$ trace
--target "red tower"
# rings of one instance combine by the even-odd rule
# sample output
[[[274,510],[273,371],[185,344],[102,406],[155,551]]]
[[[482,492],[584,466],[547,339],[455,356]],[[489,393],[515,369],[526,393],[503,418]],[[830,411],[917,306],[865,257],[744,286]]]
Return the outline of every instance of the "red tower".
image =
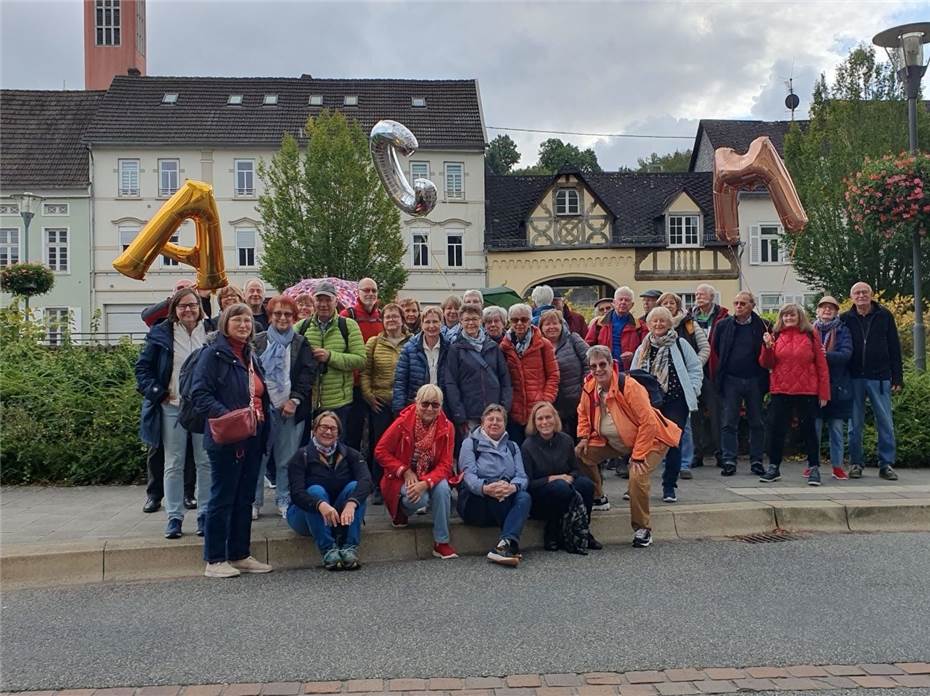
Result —
[[[84,38],[85,90],[106,90],[115,75],[123,75],[134,68],[142,75],[146,74],[145,0],[84,0]]]

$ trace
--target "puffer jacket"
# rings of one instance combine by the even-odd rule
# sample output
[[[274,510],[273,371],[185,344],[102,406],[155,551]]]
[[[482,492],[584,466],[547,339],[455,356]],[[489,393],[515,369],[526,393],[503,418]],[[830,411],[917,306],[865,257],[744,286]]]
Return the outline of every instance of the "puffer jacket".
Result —
[[[365,347],[358,324],[352,318],[342,318],[347,327],[347,339],[344,339],[338,325],[339,318],[333,316],[323,336],[315,314],[295,325],[295,331],[305,337],[313,349],[322,347],[330,351],[329,361],[321,366],[316,388],[314,408],[336,409],[351,403],[353,399],[354,371],[362,368],[365,363]]]
[[[769,348],[763,345],[759,359],[760,365],[771,370],[770,385],[770,393],[790,395],[815,395],[821,400],[829,401],[830,397],[830,377],[825,354],[818,332],[808,333],[799,331],[797,327],[787,327],[776,336],[773,347]]]
[[[560,375],[559,368],[552,345],[541,333],[538,327],[532,326],[528,329],[533,333],[529,343],[521,358],[513,344],[514,336],[512,331],[507,332],[501,342],[500,347],[504,354],[510,374],[513,392],[512,408],[508,419],[522,425],[526,424],[531,406],[540,401],[554,403],[558,394]]]
[[[385,404],[392,400],[395,377],[395,369],[405,344],[410,339],[406,333],[396,346],[387,339],[385,333],[381,333],[369,339],[366,344],[366,359],[364,368],[360,372],[360,384],[363,396],[369,400],[375,397]]]
[[[585,339],[589,346],[602,345],[613,350],[612,326],[615,310],[611,309],[604,316],[593,319],[587,333]],[[634,353],[648,331],[644,323],[635,316],[630,315],[630,319],[624,326],[621,334],[620,345],[622,353]],[[622,369],[629,370],[629,362],[625,361]]]
[[[585,376],[588,371],[586,354],[588,346],[580,335],[570,331],[564,322],[562,331],[554,347],[556,359],[559,367],[559,388],[555,405],[561,417],[566,413],[574,415],[577,406]]]
[[[394,414],[398,414],[408,405],[414,402],[417,390],[429,381],[430,374],[428,362],[423,347],[424,335],[420,332],[412,337],[404,346],[401,352],[395,368],[392,392],[392,410]],[[441,334],[439,338],[440,346],[439,359],[437,369],[437,379],[439,386],[443,386],[445,363],[448,352],[449,344]]]
[[[472,420],[479,421],[485,408],[492,403],[501,404],[508,413],[512,406],[513,393],[511,379],[506,360],[499,346],[491,338],[486,338],[480,352],[460,333],[454,342],[450,343],[443,374],[443,387],[448,413],[456,425]]]

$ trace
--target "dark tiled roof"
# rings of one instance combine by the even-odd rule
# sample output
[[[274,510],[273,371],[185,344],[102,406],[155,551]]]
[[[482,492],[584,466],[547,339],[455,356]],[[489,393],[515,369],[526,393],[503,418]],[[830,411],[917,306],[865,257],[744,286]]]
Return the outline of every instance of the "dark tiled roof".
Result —
[[[729,147],[741,153],[746,151],[753,140],[761,136],[768,136],[778,152],[783,158],[784,139],[792,123],[791,121],[724,120],[707,119],[702,119],[699,123],[692,152],[690,167],[693,170],[702,140],[702,134],[706,133],[710,141],[712,148]],[[794,121],[804,129],[809,121],[803,120]]]
[[[622,173],[579,174],[615,217],[612,235],[612,246],[665,247],[664,210],[673,198],[682,192],[687,193],[704,212],[704,242],[706,246],[720,245],[715,235],[712,189],[712,174],[703,172],[693,173]],[[485,237],[487,250],[526,249],[525,221],[557,176],[506,176],[486,175],[487,214]]]
[[[104,93],[96,91],[39,91],[7,89],[0,91],[0,187],[7,190],[35,188],[51,189],[82,188],[89,183],[89,161],[88,152],[81,142],[81,137]]]
[[[308,117],[326,108],[336,109],[357,119],[366,134],[378,120],[388,118],[401,122],[413,132],[422,148],[448,148],[483,149],[485,141],[477,84],[475,80],[317,79],[305,75],[299,78],[132,77],[118,75],[113,81],[86,135],[86,140],[95,145],[260,145],[277,147],[284,132],[300,136]],[[169,105],[161,103],[164,93],[178,93],[177,103]],[[278,94],[277,106],[262,105],[265,94]],[[242,106],[227,105],[227,98],[234,94],[243,95]],[[309,106],[310,95],[323,95],[323,106]],[[344,96],[358,96],[358,106],[343,106]],[[426,107],[412,107],[412,97],[425,97]]]

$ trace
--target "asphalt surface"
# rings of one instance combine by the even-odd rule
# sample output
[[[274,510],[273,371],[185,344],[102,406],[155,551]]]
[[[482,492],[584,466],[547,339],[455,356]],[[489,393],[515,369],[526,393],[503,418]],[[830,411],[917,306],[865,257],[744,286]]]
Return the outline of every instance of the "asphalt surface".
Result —
[[[356,573],[299,570],[222,580],[195,579],[3,592],[0,619],[0,690],[12,690],[226,682],[257,682],[374,677],[468,676],[698,667],[912,661],[930,661],[929,534],[821,535],[790,542],[756,545],[734,541],[658,543],[645,551],[618,545],[583,557],[534,550],[517,570],[493,566],[481,558],[371,565]]]

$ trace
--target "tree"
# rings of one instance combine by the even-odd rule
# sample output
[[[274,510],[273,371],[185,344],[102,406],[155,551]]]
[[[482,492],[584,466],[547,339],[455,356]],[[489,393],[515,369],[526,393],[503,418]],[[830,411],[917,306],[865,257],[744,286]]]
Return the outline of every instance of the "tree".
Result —
[[[829,86],[823,74],[815,87],[809,121],[804,129],[794,124],[785,139],[785,160],[810,221],[805,231],[785,239],[789,249],[793,248],[793,263],[802,281],[838,296],[845,296],[854,282],[863,280],[887,295],[912,294],[912,253],[910,240],[899,237],[887,239],[875,230],[855,231],[849,223],[845,197],[847,180],[861,170],[867,156],[872,159],[906,150],[908,144],[906,103],[896,85],[892,65],[877,61],[873,47],[858,46],[837,69],[833,83]],[[923,109],[919,109],[919,142],[930,143],[930,120]],[[922,246],[924,268],[930,267],[930,245]],[[930,291],[929,274],[925,279],[925,293]]]
[[[493,139],[490,143],[486,155],[486,162],[491,171],[495,174],[503,175],[509,173],[513,167],[520,159],[520,154],[514,142],[509,135],[503,134]]]
[[[389,199],[371,162],[367,138],[356,121],[348,121],[341,113],[324,110],[318,117],[309,119],[305,128],[307,143],[303,152],[294,136],[285,135],[280,148],[269,164],[260,163],[258,170],[266,191],[259,198],[257,208],[262,219],[261,228],[264,250],[260,271],[263,278],[277,288],[285,288],[304,278],[330,276],[354,280],[369,276],[378,281],[382,298],[391,299],[406,281],[407,273],[402,264],[405,248],[400,228],[400,212]]]
[[[653,152],[648,159],[638,158],[636,172],[688,172],[692,152],[689,148],[683,151],[677,151],[663,155]]]
[[[570,143],[566,143],[556,138],[550,138],[541,143],[539,149],[539,159],[536,165],[512,172],[516,174],[554,174],[563,167],[574,167],[585,173],[598,173],[602,171],[598,163],[596,154],[592,148],[588,148],[582,151],[576,146]]]

